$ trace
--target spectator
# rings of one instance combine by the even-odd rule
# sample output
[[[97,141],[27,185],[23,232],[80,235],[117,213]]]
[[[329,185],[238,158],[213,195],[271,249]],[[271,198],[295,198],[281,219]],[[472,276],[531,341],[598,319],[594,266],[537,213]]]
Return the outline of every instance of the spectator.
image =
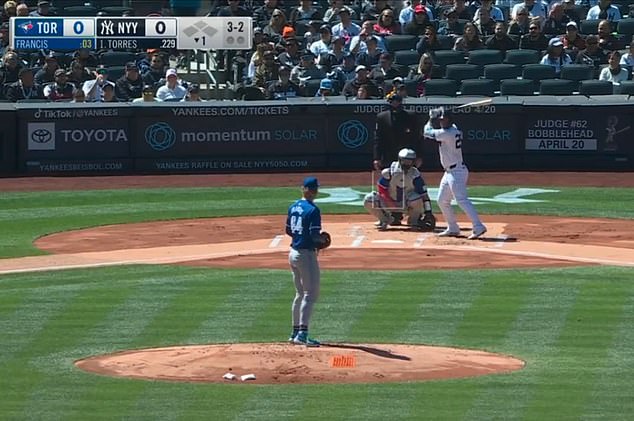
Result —
[[[531,21],[529,28],[529,34],[525,35],[521,37],[519,45],[520,49],[529,49],[541,51],[547,49],[548,45],[548,40],[541,32],[539,21],[535,19]]]
[[[300,88],[298,84],[291,80],[291,69],[286,66],[280,66],[278,70],[278,80],[269,84],[266,94],[266,98],[270,100],[284,100],[288,98],[292,98],[299,96]]]
[[[511,35],[515,35],[521,37],[529,33],[530,22],[528,9],[524,7],[518,9],[517,13],[511,21],[509,25],[508,34]]]
[[[331,48],[332,35],[330,26],[325,24],[320,27],[320,40],[315,42],[310,45],[309,49],[314,55],[318,57],[322,54],[325,54],[329,52]]]
[[[630,72],[633,68],[634,69],[634,39],[629,45],[629,51],[622,55],[620,63],[623,66],[627,66],[630,68]]]
[[[191,84],[187,90],[187,95],[180,101],[185,102],[207,102],[201,98],[200,93],[200,86],[197,84]]]
[[[473,21],[477,22],[480,18],[480,14],[483,9],[488,11],[490,19],[496,22],[505,21],[504,15],[501,9],[493,5],[494,0],[482,0],[482,4],[476,11],[473,17]]]
[[[423,54],[424,53],[442,49],[442,46],[439,41],[437,37],[436,30],[434,26],[430,24],[425,28],[425,32],[417,44],[416,49],[419,54]]]
[[[561,71],[561,67],[572,63],[572,60],[568,54],[564,52],[564,45],[562,41],[557,37],[550,39],[548,44],[547,53],[541,58],[540,64],[548,65],[554,68],[558,77]]]
[[[45,17],[52,16],[50,9],[50,1],[40,0],[37,3],[37,9],[29,13],[31,14],[28,15],[35,17]]]
[[[300,64],[292,69],[291,74],[291,79],[297,83],[302,87],[303,82],[310,79],[321,79],[325,78],[326,74],[323,70],[317,67],[315,63],[315,56],[312,52],[308,51],[301,55]]]
[[[324,23],[320,20],[309,21],[309,27],[304,36],[304,45],[309,46],[313,43],[319,41],[320,37],[320,28]]]
[[[427,13],[427,9],[423,6],[419,4],[414,8],[413,19],[409,22],[404,25],[404,33],[410,35],[417,35],[419,36],[424,34],[426,27],[430,24],[430,20]]]
[[[370,93],[370,89],[368,85],[367,84],[363,84],[358,87],[356,92],[355,95],[354,100],[365,100],[372,99]]]
[[[590,8],[587,13],[586,19],[589,20],[605,19],[611,22],[618,22],[621,18],[621,14],[619,8],[616,6],[612,5],[612,0],[599,0],[598,4]]]
[[[62,69],[57,69],[54,74],[55,82],[45,86],[43,90],[43,95],[50,101],[56,102],[59,101],[68,101],[72,100],[76,87],[72,84],[68,82],[68,77],[66,71]]]
[[[580,50],[586,49],[586,44],[585,39],[578,35],[577,23],[571,20],[566,26],[566,34],[560,37],[564,45],[564,51],[571,56],[572,59],[575,60]]]
[[[593,66],[594,70],[594,77],[598,79],[600,66],[607,63],[607,55],[599,46],[599,40],[597,35],[588,35],[586,38],[586,48],[578,53],[575,62],[579,64],[585,64]]]
[[[464,52],[465,54],[472,50],[479,49],[483,48],[483,44],[481,39],[478,34],[477,30],[474,24],[469,22],[465,24],[464,29],[464,34],[456,40],[454,45],[453,50],[460,51]]]
[[[68,75],[68,81],[73,84],[77,87],[82,87],[85,81],[93,79],[88,70],[79,62],[74,59],[71,63]]]
[[[132,101],[133,103],[144,102],[160,102],[160,100],[156,98],[155,97],[155,91],[153,85],[152,85],[146,84],[148,85],[144,85],[141,98],[137,98]]]
[[[2,16],[2,21],[5,22],[9,22],[11,17],[16,17],[17,15],[17,4],[14,0],[10,0],[5,2],[3,7],[4,11],[3,15]]]
[[[365,21],[362,25],[360,34],[352,39],[348,50],[354,54],[358,54],[362,53],[367,52],[366,40],[374,37],[377,42],[377,46],[381,51],[386,51],[384,42],[383,37],[377,37],[374,28],[374,24],[370,21]]]
[[[162,80],[165,73],[166,66],[164,59],[160,53],[153,53],[150,57],[150,66],[148,70],[142,75],[143,83],[148,85],[152,85],[156,90],[164,81]]]
[[[354,79],[356,75],[355,69],[356,67],[355,57],[350,53],[346,53],[343,60],[342,64],[334,69],[334,75],[330,77],[337,86],[334,87],[337,92],[341,90],[347,81]]]
[[[244,7],[240,5],[240,0],[227,0],[227,5],[219,9],[217,16],[224,17],[246,17],[251,16],[250,12]]]
[[[84,83],[82,88],[85,94],[85,98],[86,102],[103,102],[103,89],[104,85],[110,84],[115,85],[108,80],[108,70],[105,66],[101,65],[95,70],[94,75],[95,79],[89,80]]]
[[[263,55],[262,61],[257,67],[255,74],[254,84],[259,88],[265,93],[269,83],[278,79],[278,69],[279,67],[275,60],[274,52],[271,50],[266,50]]]
[[[473,20],[473,13],[466,6],[466,1],[464,0],[454,0],[453,5],[453,10],[455,10],[458,14],[458,19],[466,20],[469,21]]]
[[[292,9],[290,15],[290,22],[295,28],[298,21],[306,21],[320,19],[322,18],[320,11],[314,8],[312,4],[312,0],[300,0],[300,5],[297,7]]]
[[[569,21],[575,21],[578,25],[581,19],[577,12],[575,2],[574,0],[563,0],[562,6],[563,5],[564,14],[568,17]]]
[[[345,9],[348,11],[348,15],[352,18],[356,17],[356,14],[354,10],[348,6],[344,5],[343,0],[330,0],[330,6],[324,14],[323,20],[330,25],[333,25],[340,22],[340,11]]]
[[[196,16],[198,11],[201,6],[201,0],[170,0],[170,5],[172,12],[174,16]]]
[[[380,48],[378,43],[380,38],[376,36],[371,36],[366,39],[364,43],[367,50],[358,54],[356,60],[356,64],[366,66],[364,67],[370,68],[378,64],[380,57],[384,50]]]
[[[487,40],[485,44],[488,49],[492,49],[499,50],[505,53],[508,50],[517,48],[517,42],[507,34],[506,24],[503,22],[497,22],[495,26],[495,31],[494,35]]]
[[[288,67],[292,69],[295,66],[299,64],[300,60],[299,46],[297,40],[293,38],[291,38],[284,41],[282,45],[284,46],[284,51],[278,55],[277,60],[280,64]]]
[[[105,84],[103,88],[103,95],[102,102],[108,102],[106,103],[116,102],[120,102],[119,98],[117,98],[116,93],[115,86],[111,84]]]
[[[373,80],[379,87],[383,84],[385,80],[397,78],[400,74],[400,71],[394,67],[393,62],[393,57],[391,53],[387,52],[380,55],[379,64],[374,67],[369,74],[369,78]]]
[[[253,19],[255,24],[262,27],[266,25],[270,22],[273,13],[278,7],[278,0],[264,0],[263,6],[256,8],[254,12]]]
[[[327,78],[321,80],[319,88],[317,92],[316,93],[315,97],[320,97],[322,98],[335,95],[334,94],[334,85],[332,80]]]
[[[8,51],[9,47],[9,30],[8,25],[1,24],[0,28],[0,57],[3,57],[6,52]]]
[[[252,55],[247,71],[247,77],[250,79],[254,79],[258,67],[263,64],[264,60],[264,55],[269,51],[273,52],[273,45],[268,42],[261,42],[256,48],[256,52]]]
[[[85,103],[86,101],[86,97],[85,92],[81,89],[76,89],[73,95],[73,100],[72,98],[71,103]]]
[[[332,35],[343,39],[345,45],[349,45],[349,44],[353,37],[358,35],[361,31],[361,27],[352,21],[350,10],[346,7],[342,7],[339,11],[340,22],[333,26],[332,31]]]
[[[433,66],[433,60],[431,55],[427,53],[422,54],[417,67],[415,71],[413,69],[410,73],[408,79],[416,81],[416,93],[417,97],[421,97],[425,95],[425,85],[426,81],[432,78]]]
[[[405,28],[409,23],[414,21],[415,15],[417,13],[424,13],[427,18],[426,22],[432,21],[434,18],[433,14],[430,10],[420,3],[420,0],[412,0],[409,5],[401,10],[399,14],[399,22],[401,27]]]
[[[356,96],[360,86],[365,85],[368,97],[381,98],[382,94],[378,87],[372,80],[368,78],[368,69],[362,65],[358,65],[355,70],[356,74],[355,78],[351,80],[346,83],[343,89],[342,94],[347,97],[352,97]]]
[[[165,79],[166,79],[165,85],[159,87],[156,93],[157,98],[162,101],[179,101],[184,98],[187,93],[187,89],[179,82],[177,73],[176,69],[171,68],[166,71]]]
[[[564,8],[562,3],[553,3],[550,10],[548,19],[545,22],[543,28],[543,34],[552,36],[556,35],[563,35],[566,31],[566,25],[570,20],[568,16],[564,13]]]
[[[95,56],[90,50],[86,48],[82,48],[77,51],[74,55],[74,60],[80,62],[84,68],[96,68],[99,64],[99,60]]]
[[[620,43],[618,39],[611,33],[611,23],[607,20],[601,20],[598,25],[598,29],[599,45],[604,51],[615,50],[620,49]]]
[[[492,19],[489,14],[489,10],[485,8],[480,8],[479,19],[474,21],[474,24],[476,27],[480,36],[484,39],[484,38],[494,34],[495,32],[495,20]]]
[[[42,69],[39,70],[35,75],[35,83],[42,86],[55,81],[54,73],[59,67],[57,58],[52,51],[45,58],[45,63]]]
[[[19,78],[19,74],[20,70],[24,67],[18,56],[16,52],[11,51],[6,53],[2,58],[2,64],[0,67],[0,85],[5,84],[16,82]]]
[[[462,35],[463,31],[463,26],[459,21],[458,12],[453,8],[446,11],[445,14],[446,19],[441,21],[439,26],[438,33],[440,35],[448,36],[450,35],[456,37]]]
[[[140,76],[138,66],[133,62],[128,62],[125,67],[125,74],[115,81],[116,89],[116,96],[122,101],[129,101],[133,99],[141,97],[144,84]]]
[[[394,15],[394,11],[390,9],[385,9],[381,14],[378,19],[377,23],[373,26],[374,32],[381,35],[401,34],[401,29],[400,25],[396,20]]]
[[[331,69],[343,63],[343,59],[345,54],[344,47],[345,42],[343,38],[333,37],[330,45],[331,49],[326,54],[322,54],[319,58],[321,67],[326,71],[331,71]]]
[[[263,29],[263,34],[268,36],[270,40],[274,43],[279,43],[282,38],[283,32],[287,24],[286,18],[283,12],[279,9],[275,9],[272,14],[270,20],[267,25]]]
[[[24,3],[21,3],[17,5],[16,10],[16,16],[19,17],[28,17],[29,15],[29,9],[28,5]]]
[[[621,65],[620,62],[622,56],[619,50],[609,52],[608,57],[608,66],[603,68],[600,73],[599,80],[603,80],[611,82],[613,85],[613,93],[616,94],[620,93],[620,88],[621,82],[629,80],[629,70]]]
[[[9,101],[14,102],[35,99],[44,99],[43,91],[40,85],[37,85],[34,81],[34,77],[33,70],[25,67],[20,69],[18,75],[18,80],[8,85],[6,92],[6,97]]]
[[[515,19],[520,10],[524,8],[528,12],[530,17],[539,19],[540,24],[545,20],[548,14],[546,6],[539,0],[524,0],[524,2],[516,4],[512,7],[511,18]]]
[[[384,10],[393,10],[388,4],[387,0],[371,0],[371,2],[366,3],[363,10],[362,17],[362,21],[378,21],[380,16]]]

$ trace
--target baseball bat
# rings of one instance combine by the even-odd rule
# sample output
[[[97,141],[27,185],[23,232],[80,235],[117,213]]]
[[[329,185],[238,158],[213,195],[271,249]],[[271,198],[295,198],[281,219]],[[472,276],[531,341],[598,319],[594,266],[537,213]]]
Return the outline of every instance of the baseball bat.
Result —
[[[485,99],[476,101],[461,105],[457,107],[456,108],[456,109],[460,109],[470,107],[477,107],[486,105],[490,104],[493,100],[493,98],[487,98]]]

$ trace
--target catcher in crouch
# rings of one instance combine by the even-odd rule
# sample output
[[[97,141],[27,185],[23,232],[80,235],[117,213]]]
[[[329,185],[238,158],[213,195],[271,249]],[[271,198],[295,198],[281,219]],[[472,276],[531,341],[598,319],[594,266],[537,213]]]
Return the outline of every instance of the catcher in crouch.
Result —
[[[392,162],[390,166],[381,170],[381,176],[377,184],[377,190],[366,195],[364,199],[364,207],[379,220],[376,224],[378,230],[386,230],[388,226],[393,223],[392,212],[405,212],[408,216],[408,225],[416,229],[427,231],[433,231],[436,223],[432,210],[431,204],[424,181],[419,171],[414,165],[416,158],[416,153],[413,149],[404,148],[398,152],[398,161]]]

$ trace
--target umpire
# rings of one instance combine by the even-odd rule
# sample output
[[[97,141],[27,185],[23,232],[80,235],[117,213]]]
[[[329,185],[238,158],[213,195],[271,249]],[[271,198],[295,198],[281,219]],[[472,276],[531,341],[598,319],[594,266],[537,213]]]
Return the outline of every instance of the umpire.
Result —
[[[375,135],[373,149],[373,165],[374,169],[379,171],[398,159],[398,153],[401,149],[406,148],[413,149],[417,155],[415,166],[420,167],[422,160],[422,142],[421,127],[415,114],[407,111],[403,108],[402,97],[394,92],[390,92],[386,97],[391,109],[378,113],[377,117]]]

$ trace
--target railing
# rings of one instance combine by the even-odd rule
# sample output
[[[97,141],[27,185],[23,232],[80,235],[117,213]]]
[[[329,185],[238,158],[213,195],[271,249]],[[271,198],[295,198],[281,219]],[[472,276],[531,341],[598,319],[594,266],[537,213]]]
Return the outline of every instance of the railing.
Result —
[[[213,85],[217,94],[218,90],[218,84],[216,79],[212,72],[211,68],[217,68],[217,64],[215,58],[210,50],[203,50],[193,49],[194,58],[196,61],[196,72],[199,77],[202,72],[206,73],[207,77],[207,97],[211,99],[211,86]],[[192,67],[190,62],[187,66],[187,73],[191,75]],[[204,67],[205,68],[201,69],[200,53],[202,53],[203,63]]]

